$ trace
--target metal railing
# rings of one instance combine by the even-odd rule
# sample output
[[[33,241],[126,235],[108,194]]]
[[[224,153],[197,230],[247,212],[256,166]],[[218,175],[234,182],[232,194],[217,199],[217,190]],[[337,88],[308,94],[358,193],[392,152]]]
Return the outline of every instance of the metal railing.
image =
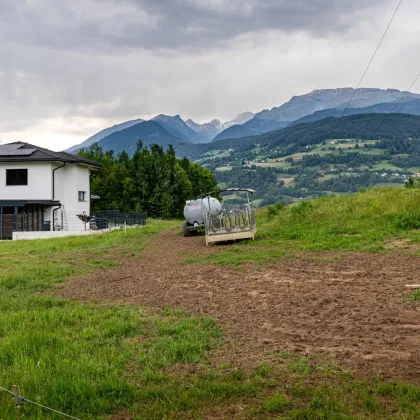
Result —
[[[224,210],[219,214],[211,214],[211,212],[204,212],[204,223],[206,235],[212,235],[227,234],[237,232],[244,232],[256,229],[255,217],[254,212],[254,207],[246,205],[241,208],[236,208],[229,211]]]
[[[147,215],[144,213],[127,212],[123,212],[108,210],[110,211],[104,211],[94,212],[92,215],[92,219],[90,222],[90,229],[104,229],[127,226],[128,227],[135,227],[146,226],[146,219]]]

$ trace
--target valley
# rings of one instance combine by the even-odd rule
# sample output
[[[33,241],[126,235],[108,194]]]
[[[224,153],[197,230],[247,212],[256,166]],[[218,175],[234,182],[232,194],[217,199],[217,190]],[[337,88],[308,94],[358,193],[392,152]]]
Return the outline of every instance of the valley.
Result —
[[[420,95],[399,91],[395,89],[361,89],[356,92],[352,88],[318,90],[299,96],[295,96],[283,105],[256,113],[247,112],[240,114],[230,122],[222,123],[216,119],[202,125],[191,120],[184,121],[179,115],[171,116],[160,114],[148,121],[132,120],[104,130],[88,139],[77,147],[86,148],[96,141],[106,151],[113,150],[115,154],[125,151],[132,156],[140,139],[145,147],[156,144],[166,149],[172,145],[178,157],[186,157],[213,171],[220,187],[249,187],[257,190],[256,205],[263,206],[277,203],[290,204],[319,197],[354,192],[362,188],[386,185],[403,186],[407,179],[418,172],[420,165]],[[351,108],[345,109],[346,101],[355,93]],[[232,196],[238,204],[244,202],[244,197]]]

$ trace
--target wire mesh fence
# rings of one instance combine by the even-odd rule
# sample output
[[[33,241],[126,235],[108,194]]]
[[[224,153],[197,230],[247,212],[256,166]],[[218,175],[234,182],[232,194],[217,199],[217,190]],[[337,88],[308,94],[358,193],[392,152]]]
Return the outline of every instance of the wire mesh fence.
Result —
[[[146,213],[124,212],[115,211],[109,210],[111,211],[102,211],[93,213],[93,217],[91,221],[91,229],[103,229],[128,226],[126,227],[135,227],[146,226]]]
[[[93,230],[100,230],[127,227],[135,227],[146,226],[146,214],[144,213],[109,211],[105,211],[95,212],[90,215],[82,212],[69,211],[63,210],[57,213],[57,216],[54,221],[54,230],[62,231]]]

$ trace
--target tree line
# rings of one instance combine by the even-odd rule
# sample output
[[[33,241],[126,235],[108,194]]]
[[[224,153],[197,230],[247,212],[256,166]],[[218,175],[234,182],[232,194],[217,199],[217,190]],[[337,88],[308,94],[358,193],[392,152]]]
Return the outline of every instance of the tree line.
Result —
[[[100,200],[92,200],[92,211],[117,210],[125,212],[146,212],[149,216],[157,218],[173,218],[182,217],[185,201],[216,189],[217,185],[214,174],[208,169],[190,161],[186,158],[178,159],[172,146],[165,151],[161,146],[154,144],[144,148],[142,141],[138,141],[136,149],[131,158],[125,151],[116,154],[112,151],[105,151],[96,143],[78,152],[79,156],[98,162],[102,165],[100,170],[92,174],[91,187],[91,193],[100,197]]]

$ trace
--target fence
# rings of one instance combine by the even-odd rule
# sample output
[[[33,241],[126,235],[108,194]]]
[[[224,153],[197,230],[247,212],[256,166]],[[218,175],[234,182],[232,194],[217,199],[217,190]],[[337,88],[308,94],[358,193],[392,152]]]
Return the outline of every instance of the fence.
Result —
[[[12,395],[13,397],[13,401],[15,412],[15,418],[18,420],[20,419],[20,410],[21,406],[25,403],[29,403],[64,417],[76,420],[80,420],[80,419],[68,414],[62,412],[34,401],[28,399],[20,395],[18,386],[14,385],[13,388],[13,392],[4,387],[0,386],[0,390]],[[24,414],[22,417],[26,417]]]
[[[127,226],[128,227],[135,227],[146,226],[146,213],[123,212],[108,210],[110,211],[102,211],[93,213],[92,219],[90,222],[90,229],[104,229]]]

